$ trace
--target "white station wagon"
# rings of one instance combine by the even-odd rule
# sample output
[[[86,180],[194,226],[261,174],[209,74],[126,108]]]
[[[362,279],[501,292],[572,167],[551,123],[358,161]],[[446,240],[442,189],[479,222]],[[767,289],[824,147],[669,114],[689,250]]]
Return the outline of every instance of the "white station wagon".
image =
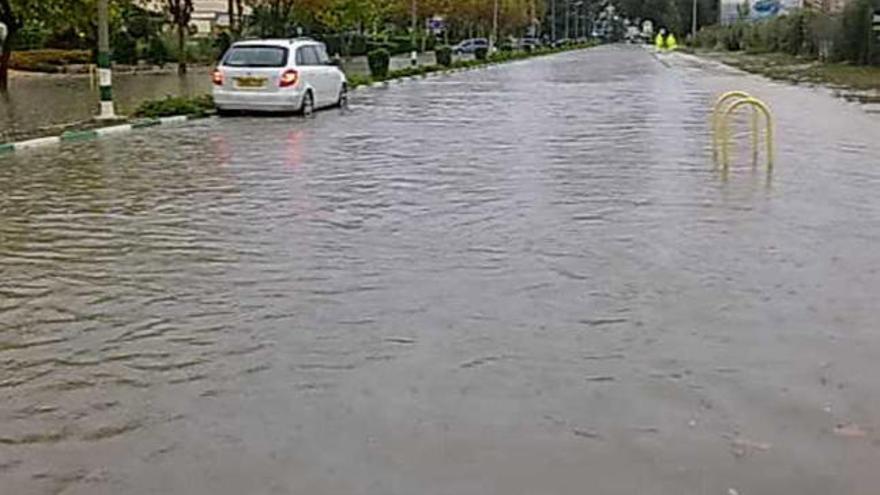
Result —
[[[221,115],[236,111],[297,112],[308,115],[318,108],[344,105],[347,100],[347,81],[343,72],[330,62],[324,44],[308,39],[285,40],[268,39],[238,42],[230,47],[213,73],[213,95],[216,108]]]

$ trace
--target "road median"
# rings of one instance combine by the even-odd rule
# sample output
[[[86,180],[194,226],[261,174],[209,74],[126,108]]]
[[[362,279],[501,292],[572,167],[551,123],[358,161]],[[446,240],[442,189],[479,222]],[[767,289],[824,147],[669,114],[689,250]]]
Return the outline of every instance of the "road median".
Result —
[[[159,126],[180,124],[193,120],[214,116],[213,101],[210,95],[200,95],[193,97],[170,97],[143,102],[136,111],[133,118],[107,122],[92,121],[76,124],[57,135],[47,136],[36,136],[30,139],[11,143],[0,143],[0,155],[65,143],[89,141],[112,135],[122,134],[136,130]],[[583,43],[563,47],[540,49],[529,52],[500,52],[481,60],[460,60],[447,65],[428,65],[409,67],[389,72],[386,77],[374,78],[367,76],[353,75],[349,76],[349,85],[352,90],[364,87],[387,86],[390,82],[398,83],[465,71],[483,69],[494,65],[595,47],[596,43]]]

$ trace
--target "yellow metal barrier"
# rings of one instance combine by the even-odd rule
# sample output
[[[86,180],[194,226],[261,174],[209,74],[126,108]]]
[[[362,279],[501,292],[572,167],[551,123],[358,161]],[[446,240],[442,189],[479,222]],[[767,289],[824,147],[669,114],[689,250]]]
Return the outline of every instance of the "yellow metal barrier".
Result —
[[[766,156],[768,167],[768,172],[772,171],[774,163],[774,124],[772,114],[768,106],[760,100],[751,97],[736,100],[727,108],[722,116],[721,125],[722,166],[726,170],[729,166],[729,120],[731,116],[737,109],[747,106],[752,107],[756,112],[753,114],[752,123],[753,158],[757,163],[759,138],[758,137],[758,121],[757,112],[761,113],[765,116],[766,148]]]
[[[723,94],[718,98],[713,108],[711,119],[713,146],[713,156],[717,163],[719,156],[719,149],[720,147],[719,138],[721,134],[722,121],[724,117],[724,106],[734,99],[752,98],[749,93],[742,91],[731,91]],[[753,118],[753,126],[752,131],[755,138],[752,140],[757,139],[757,114]],[[757,154],[757,146],[753,152]]]
[[[733,91],[722,94],[718,99],[713,108],[711,120],[713,143],[713,155],[717,164],[719,160],[719,147],[721,151],[721,166],[726,171],[729,166],[729,121],[734,112],[741,107],[748,106],[753,109],[751,123],[753,165],[757,164],[760,140],[759,136],[760,124],[759,113],[763,113],[766,120],[766,137],[768,172],[772,171],[773,163],[773,137],[774,133],[772,113],[766,104],[743,91]]]

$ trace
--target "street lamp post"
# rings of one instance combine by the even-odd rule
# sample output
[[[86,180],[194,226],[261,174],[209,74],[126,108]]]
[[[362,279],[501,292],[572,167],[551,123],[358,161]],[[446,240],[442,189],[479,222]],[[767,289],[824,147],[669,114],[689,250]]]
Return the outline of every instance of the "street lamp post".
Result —
[[[498,31],[499,9],[499,0],[494,0],[493,13],[493,24],[492,35],[490,38],[489,52],[494,53],[498,37]]]
[[[556,0],[551,0],[551,42],[555,42],[557,38],[556,35]]]
[[[417,0],[412,0],[411,7],[411,47],[410,62],[412,66],[418,65],[418,55],[416,51],[417,41],[418,18],[417,17]]]
[[[109,23],[108,0],[98,0],[98,57],[97,57],[100,86],[100,108],[99,119],[112,119],[116,118],[112,94],[112,76],[110,56]]]
[[[574,13],[573,11],[574,19],[574,38],[577,39],[582,37],[582,33],[584,30],[584,24],[583,20],[580,15],[580,11],[583,4],[583,0],[579,0],[574,3]]]
[[[693,0],[692,11],[692,43],[695,42],[697,33],[697,26],[698,4],[698,0]]]
[[[565,8],[564,27],[564,39],[568,40],[570,37],[569,29],[570,21],[570,0],[566,0]]]

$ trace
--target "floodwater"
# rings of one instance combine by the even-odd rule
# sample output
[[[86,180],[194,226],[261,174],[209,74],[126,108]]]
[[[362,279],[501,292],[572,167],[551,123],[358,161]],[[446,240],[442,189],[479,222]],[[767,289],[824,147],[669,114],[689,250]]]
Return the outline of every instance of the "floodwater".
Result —
[[[22,75],[11,78],[8,93],[0,93],[0,143],[17,140],[41,130],[90,120],[96,115],[99,101],[97,80],[92,81],[88,75]],[[182,77],[175,74],[146,74],[134,75],[118,73],[114,78],[114,97],[118,112],[123,115],[133,112],[142,101],[161,98],[169,95],[190,96],[209,93],[211,89],[210,72],[206,67],[193,68],[188,75]],[[58,135],[57,131],[47,133]]]
[[[99,101],[97,82],[86,75],[31,75],[19,74],[11,79],[9,92],[0,94],[0,143],[11,142],[36,136],[60,134],[54,128],[89,121],[96,115]],[[187,75],[181,77],[176,74],[131,74],[118,71],[114,76],[114,97],[118,113],[125,115],[131,114],[144,100],[159,99],[168,96],[193,96],[211,93],[210,69],[205,67],[193,67]],[[365,57],[353,57],[345,62],[343,67],[347,74],[367,74],[369,70]],[[391,69],[399,69],[410,64],[408,56],[397,56],[391,59]],[[433,52],[419,55],[419,64],[435,64]]]
[[[879,118],[818,90],[776,84],[680,55],[666,55],[662,63],[645,49],[605,47],[355,92],[350,110],[321,112],[314,118],[212,119],[180,127],[158,128],[107,140],[0,157],[0,492],[4,494],[523,494],[876,494],[880,481],[880,271]],[[779,130],[777,165],[772,182],[748,164],[744,145],[726,181],[712,166],[706,112],[716,93],[745,88],[773,105]]]

